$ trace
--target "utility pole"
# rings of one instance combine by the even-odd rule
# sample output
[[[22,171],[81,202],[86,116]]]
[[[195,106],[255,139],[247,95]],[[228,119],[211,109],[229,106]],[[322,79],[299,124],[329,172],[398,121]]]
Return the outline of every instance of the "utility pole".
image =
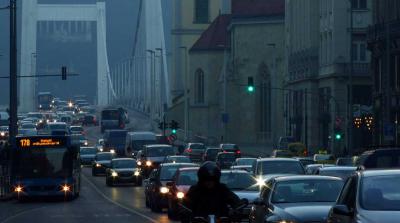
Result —
[[[348,150],[350,155],[352,154],[354,149],[353,146],[353,76],[354,70],[353,72],[354,66],[353,62],[354,64],[353,58],[355,51],[354,53],[353,46],[353,7],[352,2],[353,1],[349,0],[350,6],[350,70],[349,77],[348,82],[349,80],[348,87],[349,94],[348,103],[349,108],[348,111],[348,123],[347,121],[348,129]]]
[[[17,86],[17,38],[16,15],[16,0],[10,0],[10,91],[9,108],[10,112],[9,135],[9,141],[14,148],[16,144],[15,138],[17,134],[17,109],[18,105]]]

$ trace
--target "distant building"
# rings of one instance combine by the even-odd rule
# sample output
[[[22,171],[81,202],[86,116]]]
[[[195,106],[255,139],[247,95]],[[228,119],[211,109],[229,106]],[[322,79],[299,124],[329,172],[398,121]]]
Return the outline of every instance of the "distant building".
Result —
[[[373,24],[369,29],[368,34],[369,48],[372,53],[372,66],[371,73],[374,78],[374,83],[373,102],[375,114],[374,126],[375,136],[375,144],[382,144],[399,145],[400,135],[399,129],[400,111],[400,1],[396,0],[373,0]]]

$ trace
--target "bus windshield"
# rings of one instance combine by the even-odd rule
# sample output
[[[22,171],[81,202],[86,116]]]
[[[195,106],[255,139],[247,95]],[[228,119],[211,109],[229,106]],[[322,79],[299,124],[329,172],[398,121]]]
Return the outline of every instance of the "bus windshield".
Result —
[[[17,156],[16,163],[17,164],[16,168],[18,176],[23,177],[37,178],[42,177],[69,177],[72,173],[72,154],[64,147],[59,148],[40,148],[28,149],[19,151]]]
[[[120,118],[120,112],[117,110],[104,110],[102,113],[102,120],[119,120]]]

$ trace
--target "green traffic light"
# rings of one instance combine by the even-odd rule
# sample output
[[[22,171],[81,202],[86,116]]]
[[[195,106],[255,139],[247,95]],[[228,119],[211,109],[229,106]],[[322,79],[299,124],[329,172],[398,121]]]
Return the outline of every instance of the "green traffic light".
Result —
[[[247,89],[248,92],[254,92],[255,89],[254,86],[248,86]]]
[[[172,134],[176,134],[177,132],[177,130],[176,129],[172,129]]]
[[[342,138],[341,134],[336,134],[336,137],[335,135],[336,140],[340,140]]]

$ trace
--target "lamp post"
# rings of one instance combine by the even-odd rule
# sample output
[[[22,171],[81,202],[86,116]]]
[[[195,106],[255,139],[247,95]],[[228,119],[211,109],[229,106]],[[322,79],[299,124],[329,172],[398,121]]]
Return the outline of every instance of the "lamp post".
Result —
[[[355,52],[353,52],[353,9],[352,0],[349,0],[350,7],[350,50],[350,71],[348,81],[349,98],[349,102],[348,107],[349,105],[348,114],[348,120],[347,124],[348,130],[348,148],[349,154],[352,154],[353,150],[353,123],[352,125],[353,119],[353,73],[354,65],[353,56]]]
[[[185,46],[181,46],[180,49],[184,50],[185,60],[184,82],[184,98],[185,102],[184,113],[184,121],[185,135],[185,139],[187,142],[189,135],[189,116],[188,112],[189,108],[189,104],[188,100],[189,100],[188,94],[189,90],[188,83],[188,56],[187,47]]]
[[[155,62],[155,51],[153,50],[149,50],[148,48],[147,52],[150,53],[151,56],[150,61],[151,59],[150,68],[150,116],[152,121],[154,118],[154,112],[155,104],[154,95],[155,83],[154,78],[155,68],[154,70]]]

